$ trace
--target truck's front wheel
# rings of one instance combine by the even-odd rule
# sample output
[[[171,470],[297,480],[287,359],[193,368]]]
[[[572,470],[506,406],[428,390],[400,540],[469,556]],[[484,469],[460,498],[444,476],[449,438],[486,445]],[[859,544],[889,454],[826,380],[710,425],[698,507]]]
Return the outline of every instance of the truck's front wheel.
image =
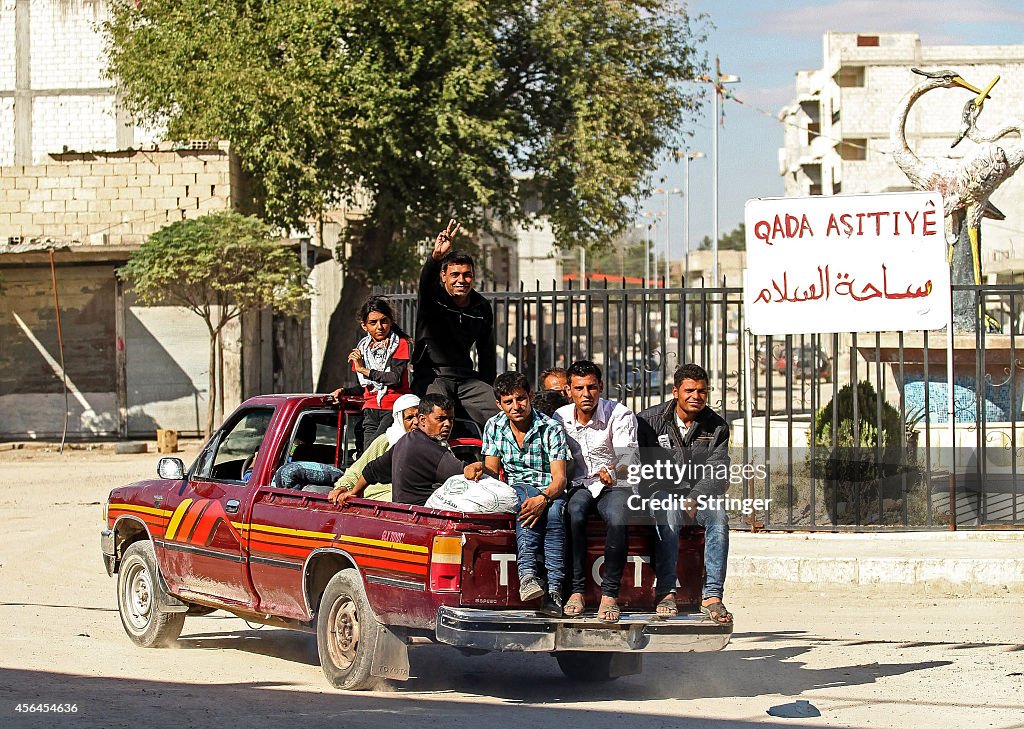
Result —
[[[370,688],[375,680],[370,673],[379,624],[369,606],[359,575],[355,569],[349,568],[341,571],[330,580],[322,596],[317,623],[317,639],[319,655],[323,672],[333,686],[340,689],[357,690]]]
[[[125,631],[133,642],[142,647],[165,647],[176,641],[182,630],[185,618],[185,612],[165,612],[161,606],[162,587],[152,543],[148,541],[139,541],[129,546],[125,552],[119,569],[117,588],[119,614]]]

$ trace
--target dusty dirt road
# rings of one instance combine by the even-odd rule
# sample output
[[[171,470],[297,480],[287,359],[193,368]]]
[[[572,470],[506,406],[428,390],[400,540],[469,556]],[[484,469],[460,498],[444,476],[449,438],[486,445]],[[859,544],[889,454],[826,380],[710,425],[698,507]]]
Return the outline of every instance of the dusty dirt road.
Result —
[[[269,627],[257,630],[224,613],[187,620],[179,649],[147,650],[136,648],[123,633],[116,610],[114,583],[104,572],[99,554],[100,505],[110,487],[155,473],[156,457],[76,452],[63,455],[18,451],[0,453],[0,720],[0,727],[391,727],[588,728],[732,727],[777,724],[793,727],[1024,727],[1024,596],[1001,592],[990,597],[777,584],[729,583],[726,600],[739,617],[733,642],[723,653],[647,657],[644,674],[598,686],[567,682],[548,655],[491,655],[469,658],[443,646],[416,647],[411,653],[413,679],[380,692],[348,693],[331,690],[320,673],[313,637]],[[822,714],[816,718],[772,718],[766,711],[803,698]],[[74,704],[75,714],[17,713],[18,704]]]

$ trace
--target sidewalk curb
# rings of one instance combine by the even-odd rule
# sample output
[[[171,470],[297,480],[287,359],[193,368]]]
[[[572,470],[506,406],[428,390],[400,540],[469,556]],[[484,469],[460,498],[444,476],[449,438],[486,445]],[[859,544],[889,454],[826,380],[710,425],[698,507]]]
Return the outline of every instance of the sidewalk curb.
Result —
[[[729,576],[799,583],[826,583],[856,585],[898,584],[933,585],[963,585],[1005,587],[1012,585],[1024,586],[1024,558],[1001,559],[889,558],[856,557],[850,558],[822,558],[763,556],[731,556],[729,560]]]

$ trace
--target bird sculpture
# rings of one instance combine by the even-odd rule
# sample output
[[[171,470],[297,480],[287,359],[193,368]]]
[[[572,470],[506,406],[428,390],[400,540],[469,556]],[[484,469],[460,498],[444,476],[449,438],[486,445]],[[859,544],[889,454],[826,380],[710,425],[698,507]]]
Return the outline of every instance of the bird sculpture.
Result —
[[[965,210],[965,223],[970,243],[974,284],[981,284],[979,237],[980,220],[990,210],[994,217],[1002,216],[989,205],[988,198],[1000,184],[1012,174],[1003,152],[990,145],[983,146],[962,158],[920,158],[912,151],[906,141],[905,126],[910,107],[924,94],[934,89],[961,87],[977,94],[969,103],[976,103],[979,110],[992,85],[983,91],[968,83],[957,72],[946,70],[929,73],[915,68],[911,71],[928,78],[907,93],[893,122],[891,133],[894,160],[915,187],[922,190],[938,191],[943,197],[947,237],[949,241],[959,240],[959,232],[953,232],[953,218],[960,210]],[[970,138],[962,125],[961,134]]]
[[[980,146],[971,157],[972,163],[970,171],[979,198],[983,195],[986,204],[989,196],[1024,164],[1024,136],[1022,132],[1024,121],[1020,120],[1006,124],[990,133],[984,133],[977,128],[977,120],[981,112],[987,93],[1000,79],[996,76],[982,94],[967,101],[964,107],[960,132],[951,147],[956,147],[965,137]],[[979,229],[982,215],[969,207],[967,224],[975,266],[975,282],[980,284]],[[999,139],[1015,133],[1019,139],[1017,144],[996,143]],[[993,209],[989,202],[988,210]]]
[[[960,130],[956,140],[952,143],[951,147],[956,147],[965,137],[978,144],[991,143],[1011,134],[1016,134],[1024,139],[1024,119],[1005,124],[993,132],[986,134],[977,129],[977,120],[980,115],[984,101],[988,96],[987,92],[984,98],[980,96],[968,100],[965,104],[962,114],[962,120]],[[1001,77],[996,76],[985,91],[990,91]],[[1020,144],[1014,151],[1018,155],[1024,155],[1024,148]]]

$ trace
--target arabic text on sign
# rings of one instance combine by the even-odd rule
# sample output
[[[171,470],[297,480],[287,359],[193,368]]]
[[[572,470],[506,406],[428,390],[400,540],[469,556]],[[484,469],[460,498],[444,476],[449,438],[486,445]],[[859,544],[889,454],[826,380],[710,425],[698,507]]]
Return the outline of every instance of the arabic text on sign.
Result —
[[[913,299],[928,297],[934,288],[930,279],[916,289],[912,284],[907,286],[906,291],[900,291],[898,287],[890,292],[887,267],[884,263],[881,267],[882,275],[881,287],[870,281],[863,283],[856,281],[849,273],[841,272],[831,273],[829,265],[817,267],[818,281],[802,288],[795,286],[790,290],[788,272],[784,272],[780,280],[773,278],[771,288],[762,288],[754,303],[795,303],[807,301],[829,300],[832,296],[846,296],[858,302],[881,298],[892,300]]]

